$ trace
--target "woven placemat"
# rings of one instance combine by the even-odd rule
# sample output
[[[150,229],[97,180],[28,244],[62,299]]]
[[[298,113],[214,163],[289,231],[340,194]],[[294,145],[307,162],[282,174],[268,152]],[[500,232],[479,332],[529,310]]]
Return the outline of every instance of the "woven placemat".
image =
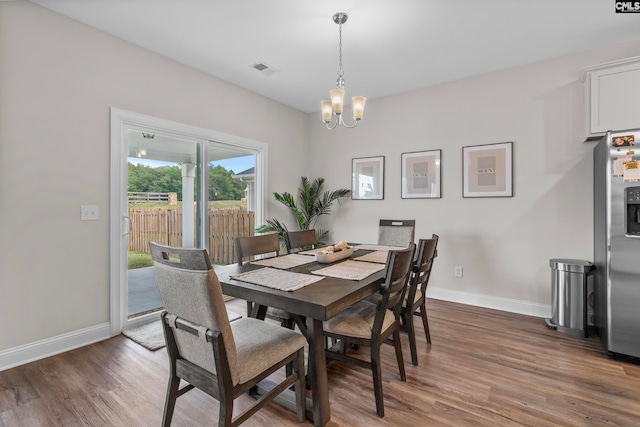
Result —
[[[316,282],[323,278],[310,275],[282,270],[269,267],[265,267],[260,269],[229,276],[233,279],[245,282],[272,288],[287,291],[293,291]]]
[[[314,274],[333,277],[350,280],[361,280],[385,268],[385,265],[376,263],[355,261],[356,260],[346,260],[346,261],[313,271],[312,273]]]
[[[310,263],[315,261],[315,258],[306,255],[294,254],[289,254],[287,255],[281,256],[264,259],[250,262],[253,264],[259,265],[281,269],[287,269]]]
[[[389,251],[383,251],[381,250],[373,252],[354,258],[354,260],[385,264],[388,256]]]

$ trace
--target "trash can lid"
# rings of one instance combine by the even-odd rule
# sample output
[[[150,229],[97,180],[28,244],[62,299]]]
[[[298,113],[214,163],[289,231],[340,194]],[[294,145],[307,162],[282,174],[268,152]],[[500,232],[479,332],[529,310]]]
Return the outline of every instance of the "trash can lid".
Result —
[[[572,259],[550,259],[550,267],[554,269],[562,271],[566,271],[578,273],[588,273],[592,272],[595,268],[594,264],[588,261]]]

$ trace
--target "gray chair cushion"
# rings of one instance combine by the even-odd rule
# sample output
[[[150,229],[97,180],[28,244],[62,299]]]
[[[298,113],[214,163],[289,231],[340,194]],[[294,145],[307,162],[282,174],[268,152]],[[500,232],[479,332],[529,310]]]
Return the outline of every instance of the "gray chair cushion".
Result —
[[[422,293],[420,289],[416,289],[416,290],[413,302],[417,301],[422,297]],[[409,292],[407,292],[405,293],[404,302],[403,306],[407,306],[409,305],[407,299],[408,301],[408,296]]]
[[[238,381],[242,383],[254,377],[301,348],[307,343],[304,336],[298,332],[253,318],[244,318],[231,323],[231,327],[236,343]]]
[[[376,305],[366,301],[361,301],[324,323],[324,327],[325,331],[341,335],[362,338],[371,338],[373,325],[376,314]],[[392,311],[386,311],[383,323],[382,332],[386,331],[393,323],[395,319]]]

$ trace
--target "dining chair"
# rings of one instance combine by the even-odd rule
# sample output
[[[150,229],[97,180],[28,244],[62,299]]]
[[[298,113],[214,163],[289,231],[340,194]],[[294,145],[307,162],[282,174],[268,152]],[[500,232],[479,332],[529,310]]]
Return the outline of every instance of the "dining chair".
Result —
[[[242,265],[245,258],[257,255],[265,255],[272,254],[279,255],[280,247],[279,237],[277,233],[272,233],[268,234],[240,237],[235,237],[235,245],[238,265]],[[270,307],[267,308],[266,317],[280,322],[282,326],[293,330],[296,324],[306,337],[306,320],[297,315],[282,310]],[[247,315],[255,317],[254,309],[254,305],[251,301],[247,301]]]
[[[233,322],[229,321],[220,284],[213,269],[204,270],[184,268],[199,263],[209,264],[207,251],[203,249],[170,248],[170,252],[156,247],[153,256],[154,272],[165,309],[161,317],[169,357],[170,371],[163,416],[163,426],[170,426],[177,398],[194,388],[199,389],[219,401],[218,426],[238,426],[282,392],[293,385],[295,389],[297,420],[303,422],[306,415],[304,360],[305,337],[300,333],[252,318],[243,318]],[[254,387],[262,380],[289,364],[293,367],[286,377],[270,391],[234,418],[233,410],[234,400]],[[187,382],[180,388],[180,381]]]
[[[380,219],[378,231],[378,239],[377,243],[380,245],[386,245],[393,246],[408,247],[410,243],[414,243],[415,225],[415,220],[394,220]]]
[[[303,250],[312,249],[317,246],[317,237],[315,229],[310,229],[312,230],[289,231],[284,234],[284,240],[288,255],[289,254]]]
[[[439,239],[438,235],[433,234],[431,239],[419,239],[411,277],[403,303],[400,314],[401,323],[402,329],[406,331],[408,335],[412,360],[412,364],[416,366],[418,365],[416,340],[413,317],[415,315],[421,317],[425,333],[427,344],[431,345],[431,341],[426,308],[426,292],[434,260],[437,255],[437,244]]]
[[[381,346],[390,339],[394,346],[401,380],[406,382],[406,377],[400,339],[400,311],[411,271],[415,247],[413,243],[407,249],[389,251],[385,268],[385,280],[380,290],[380,298],[375,305],[363,300],[350,307],[341,313],[325,322],[323,326],[325,336],[339,341],[339,349],[331,348],[325,350],[326,358],[335,359],[371,369],[373,378],[377,415],[383,418],[384,414],[380,351]],[[347,354],[347,345],[365,346],[370,348],[370,359],[367,361]]]

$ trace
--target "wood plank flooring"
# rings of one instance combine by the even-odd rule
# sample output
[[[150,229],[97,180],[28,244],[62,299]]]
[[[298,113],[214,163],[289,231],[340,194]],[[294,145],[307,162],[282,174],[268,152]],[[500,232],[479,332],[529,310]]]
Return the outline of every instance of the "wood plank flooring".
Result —
[[[411,365],[406,334],[402,336],[408,382],[400,382],[392,346],[383,346],[383,373],[386,417],[376,417],[371,375],[367,370],[335,361],[330,362],[328,368],[332,417],[329,426],[640,426],[640,366],[610,359],[605,355],[597,338],[577,340],[547,328],[542,319],[430,299],[428,305],[433,346],[427,346],[421,324],[417,322],[419,367]],[[150,352],[121,335],[108,340],[12,369],[0,372],[0,426],[160,426],[168,369],[165,349]],[[217,424],[218,403],[199,391],[193,391],[178,399],[173,426],[202,426]],[[299,425],[293,413],[271,403],[242,425],[250,427]],[[242,314],[245,308],[244,300],[227,302],[229,310]],[[250,396],[242,396],[236,405],[244,408],[251,400]],[[367,348],[359,351],[366,357]]]

